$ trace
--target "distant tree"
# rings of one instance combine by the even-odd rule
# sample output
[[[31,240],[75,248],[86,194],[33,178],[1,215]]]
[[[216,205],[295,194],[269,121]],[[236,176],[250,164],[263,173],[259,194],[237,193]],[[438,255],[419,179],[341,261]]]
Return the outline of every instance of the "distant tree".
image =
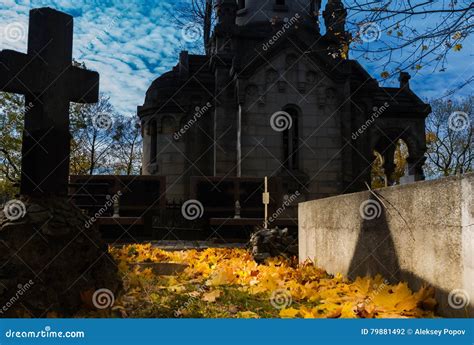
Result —
[[[101,94],[99,98],[99,102],[92,104],[71,104],[71,122],[70,126],[73,137],[72,147],[74,148],[71,155],[72,167],[72,172],[80,174],[99,174],[107,173],[110,169],[110,150],[113,144],[112,138],[114,134],[114,118],[117,116],[108,96]]]
[[[138,174],[140,170],[141,158],[141,135],[139,126],[130,126],[131,118],[116,113],[107,96],[101,94],[98,104],[78,104],[72,103],[70,107],[70,127],[71,137],[70,174],[74,175],[93,174]],[[9,93],[0,93],[0,199],[14,196],[18,191],[18,185],[20,181],[21,161],[21,148],[25,106],[23,96]]]
[[[434,0],[418,1],[397,0],[393,1],[375,1],[371,0],[355,1],[346,0],[345,4],[348,14],[348,26],[352,34],[351,52],[356,54],[355,58],[362,57],[370,61],[380,63],[383,67],[382,78],[387,78],[393,75],[397,75],[399,70],[418,70],[429,67],[438,71],[445,71],[448,54],[467,48],[463,44],[467,37],[473,33],[474,27],[474,3],[470,0],[433,1]],[[452,94],[458,89],[474,81],[474,77],[471,73],[463,81],[447,94]]]
[[[5,93],[0,93],[0,195],[5,195],[12,196],[19,191],[15,185],[20,182],[21,146],[21,141],[24,123],[22,110],[24,106],[23,97],[15,94]]]
[[[425,171],[427,176],[433,178],[442,176],[446,176],[474,171],[474,116],[473,114],[474,96],[471,95],[458,101],[456,100],[434,100],[431,102],[432,112],[426,120],[428,150]]]
[[[174,10],[174,14],[171,19],[177,28],[181,29],[184,34],[195,36],[196,40],[191,40],[187,39],[188,43],[195,43],[193,48],[201,52],[205,51],[210,39],[212,29],[214,25],[215,21],[214,5],[217,0],[186,0],[176,4]]]
[[[113,173],[120,175],[124,174],[129,175],[140,174],[142,149],[141,140],[141,129],[138,121],[134,124],[130,117],[123,116],[116,117],[115,128],[115,133],[113,137],[113,142],[111,154],[113,162]]]

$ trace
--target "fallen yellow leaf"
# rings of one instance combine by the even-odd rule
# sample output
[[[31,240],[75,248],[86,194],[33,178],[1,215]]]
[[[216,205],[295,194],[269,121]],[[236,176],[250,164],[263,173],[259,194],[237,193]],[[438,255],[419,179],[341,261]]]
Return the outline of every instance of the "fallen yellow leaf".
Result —
[[[299,310],[292,308],[288,308],[286,309],[282,309],[279,314],[281,318],[294,318],[299,314]]]
[[[249,311],[243,311],[245,312],[240,312],[236,315],[239,317],[244,318],[259,318],[261,317],[257,314],[253,312]]]
[[[206,302],[215,302],[217,298],[221,296],[222,292],[221,290],[213,290],[213,291],[206,293],[204,293],[201,299],[202,300]]]

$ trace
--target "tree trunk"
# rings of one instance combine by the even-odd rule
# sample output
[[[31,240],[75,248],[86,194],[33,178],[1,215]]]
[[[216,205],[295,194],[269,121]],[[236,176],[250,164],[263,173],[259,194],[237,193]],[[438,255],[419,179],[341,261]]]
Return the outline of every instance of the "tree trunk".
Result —
[[[206,0],[206,4],[205,11],[203,32],[204,38],[204,49],[207,53],[207,50],[210,38],[211,30],[211,22],[213,7],[213,0]]]
[[[93,173],[95,166],[95,153],[96,135],[96,131],[94,128],[92,143],[90,158],[90,164],[89,175],[93,175]]]

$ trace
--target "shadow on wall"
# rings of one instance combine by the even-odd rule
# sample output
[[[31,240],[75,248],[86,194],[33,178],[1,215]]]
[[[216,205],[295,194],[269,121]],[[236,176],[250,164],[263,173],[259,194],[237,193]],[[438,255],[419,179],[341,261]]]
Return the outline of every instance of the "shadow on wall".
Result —
[[[379,273],[392,283],[400,281],[400,267],[398,258],[395,247],[386,217],[386,212],[384,208],[380,207],[379,211],[380,217],[373,219],[364,219],[362,223],[361,228],[354,253],[351,261],[348,277],[354,279],[358,276],[363,276],[367,275],[374,276]],[[372,195],[369,201],[373,201],[373,205],[380,205],[379,201]]]
[[[353,256],[351,260],[348,276],[350,279],[354,279],[358,276],[374,276],[379,273],[391,283],[396,283],[400,281],[406,281],[411,289],[415,291],[419,289],[423,286],[430,285],[427,281],[411,272],[401,269],[398,256],[388,222],[385,208],[384,208],[373,194],[369,200],[380,205],[379,216],[372,219],[365,219],[362,223],[359,235]],[[439,288],[435,285],[431,284],[435,288],[438,305],[438,313],[443,316],[450,317],[474,317],[474,308],[468,306],[464,308],[458,309],[452,308],[448,302],[450,292]],[[455,306],[458,304],[454,301]]]

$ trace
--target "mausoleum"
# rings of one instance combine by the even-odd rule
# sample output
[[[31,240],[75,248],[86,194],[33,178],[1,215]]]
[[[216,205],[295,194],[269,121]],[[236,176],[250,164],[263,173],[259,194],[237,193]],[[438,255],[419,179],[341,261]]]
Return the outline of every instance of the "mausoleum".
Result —
[[[350,35],[345,31],[346,12],[341,1],[328,1],[320,19],[321,1],[293,1],[221,0],[216,4],[217,23],[204,55],[197,55],[181,52],[177,65],[151,83],[142,106],[137,107],[143,130],[143,175],[166,175],[167,200],[186,200],[190,198],[192,176],[206,176],[218,178],[241,177],[262,178],[266,176],[282,179],[281,195],[299,192],[304,201],[365,189],[365,183],[370,181],[371,165],[374,160],[374,150],[383,155],[385,173],[389,178],[394,169],[394,153],[397,141],[401,138],[409,148],[408,170],[415,180],[422,180],[425,150],[425,119],[431,109],[410,88],[409,73],[400,72],[398,87],[382,87],[357,61],[350,58]]]

